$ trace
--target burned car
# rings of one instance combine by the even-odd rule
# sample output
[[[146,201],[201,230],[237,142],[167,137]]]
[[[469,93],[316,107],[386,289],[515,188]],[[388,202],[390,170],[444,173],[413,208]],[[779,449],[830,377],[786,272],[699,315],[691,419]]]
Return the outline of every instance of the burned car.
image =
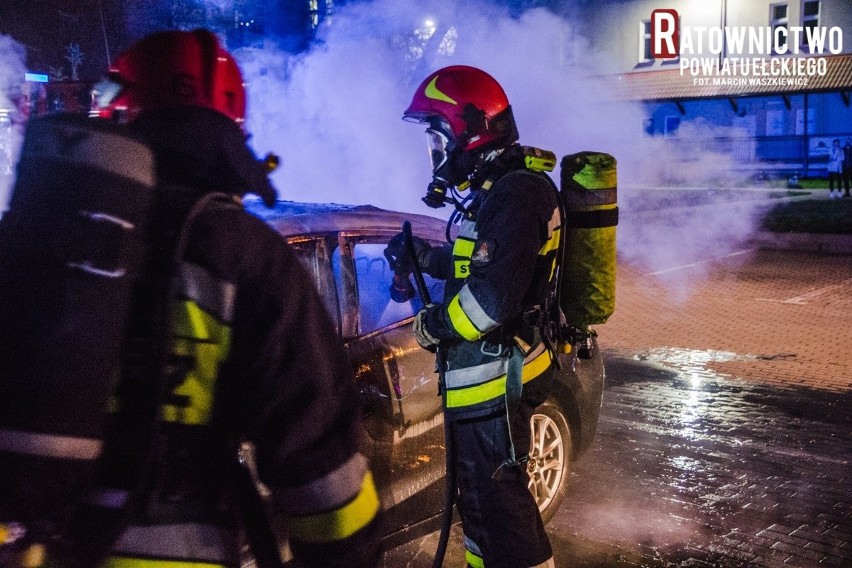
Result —
[[[444,502],[445,453],[443,419],[434,355],[418,346],[411,329],[412,318],[424,304],[419,297],[400,303],[393,301],[389,291],[393,276],[383,253],[388,242],[408,220],[415,234],[436,246],[446,242],[448,232],[445,221],[426,216],[389,211],[370,206],[356,206],[279,202],[274,209],[248,206],[285,238],[308,268],[347,349],[363,401],[364,417],[363,452],[369,457],[386,515],[386,546],[394,547],[438,528]],[[596,432],[603,388],[604,367],[594,336],[587,348],[560,355],[561,366],[551,395],[531,419],[532,443],[528,468],[531,488],[546,523],[552,517],[565,495],[572,463],[590,447]],[[433,302],[443,296],[443,281],[423,275]]]

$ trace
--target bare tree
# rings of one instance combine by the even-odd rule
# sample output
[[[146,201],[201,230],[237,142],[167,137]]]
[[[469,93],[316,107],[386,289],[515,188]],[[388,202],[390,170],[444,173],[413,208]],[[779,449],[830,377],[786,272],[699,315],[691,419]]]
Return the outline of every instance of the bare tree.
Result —
[[[84,59],[84,55],[80,49],[79,44],[73,43],[66,46],[66,54],[65,58],[71,63],[72,74],[70,78],[74,81],[79,80],[77,69]]]

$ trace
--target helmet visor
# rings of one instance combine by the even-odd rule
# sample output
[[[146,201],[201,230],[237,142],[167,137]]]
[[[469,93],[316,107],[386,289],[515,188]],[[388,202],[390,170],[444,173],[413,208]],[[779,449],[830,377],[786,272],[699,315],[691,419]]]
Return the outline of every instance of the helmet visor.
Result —
[[[426,130],[428,146],[433,172],[437,171],[447,162],[450,149],[450,141],[446,134],[440,131],[431,128]]]

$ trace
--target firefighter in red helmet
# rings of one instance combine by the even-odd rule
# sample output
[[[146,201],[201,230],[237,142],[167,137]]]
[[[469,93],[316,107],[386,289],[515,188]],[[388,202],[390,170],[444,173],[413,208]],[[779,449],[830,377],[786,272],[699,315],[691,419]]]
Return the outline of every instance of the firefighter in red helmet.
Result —
[[[495,79],[478,68],[452,65],[430,74],[417,89],[403,119],[425,124],[434,175],[424,201],[434,207],[453,200],[462,213],[458,236],[450,246],[434,247],[414,237],[414,251],[423,270],[433,276],[446,279],[443,301],[422,309],[416,316],[413,330],[420,345],[433,350],[438,346],[447,355],[444,373],[445,411],[456,452],[450,467],[455,467],[458,485],[458,509],[462,519],[468,564],[473,567],[514,568],[554,565],[551,548],[534,498],[528,489],[527,462],[530,443],[530,418],[536,406],[545,400],[552,378],[551,364],[554,356],[541,337],[540,317],[552,284],[561,223],[555,186],[538,165],[536,154],[519,145],[517,129],[506,94]],[[399,234],[388,245],[388,257],[404,264],[410,262]],[[450,197],[465,189],[472,192],[466,200]]]
[[[250,504],[242,502],[233,465],[245,440],[253,444],[257,476],[271,492],[271,505],[286,519],[290,548],[302,566],[375,567],[381,556],[377,535],[380,504],[366,458],[357,451],[360,419],[355,382],[345,363],[345,352],[309,275],[283,239],[257,217],[243,210],[241,196],[254,192],[272,207],[276,197],[265,166],[248,148],[244,131],[246,100],[241,73],[235,61],[209,30],[157,32],[142,39],[117,59],[99,89],[100,116],[125,122],[155,150],[161,215],[153,220],[154,238],[173,239],[177,223],[193,209],[195,217],[179,263],[171,308],[174,332],[168,367],[168,392],[162,407],[157,456],[142,492],[130,508],[130,520],[113,545],[107,566],[237,566],[240,561],[240,530],[264,529],[241,521]],[[115,394],[115,413],[101,463],[101,490],[93,499],[101,509],[124,506],[145,455],[137,455],[122,435],[130,429],[140,387],[131,383]],[[213,192],[230,196],[198,209],[198,202]],[[149,316],[139,312],[136,322]]]

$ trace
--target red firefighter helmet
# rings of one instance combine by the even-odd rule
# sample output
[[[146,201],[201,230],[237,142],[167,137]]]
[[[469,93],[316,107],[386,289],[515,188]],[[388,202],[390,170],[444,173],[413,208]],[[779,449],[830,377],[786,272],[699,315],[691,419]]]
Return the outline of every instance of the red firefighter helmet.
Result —
[[[242,126],[245,119],[246,101],[242,76],[235,60],[221,45],[215,35],[208,30],[200,29],[192,31],[168,31],[151,34],[139,41],[117,58],[107,74],[107,79],[96,87],[99,92],[99,115],[110,119],[121,113],[126,121],[133,121],[142,111],[185,106],[209,108],[227,116]]]
[[[457,65],[443,68],[430,74],[417,89],[411,103],[402,116],[406,120],[429,123],[432,128],[448,129],[461,151],[469,151],[494,142],[509,144],[517,140],[518,135],[508,98],[499,83],[487,73],[475,67]]]

